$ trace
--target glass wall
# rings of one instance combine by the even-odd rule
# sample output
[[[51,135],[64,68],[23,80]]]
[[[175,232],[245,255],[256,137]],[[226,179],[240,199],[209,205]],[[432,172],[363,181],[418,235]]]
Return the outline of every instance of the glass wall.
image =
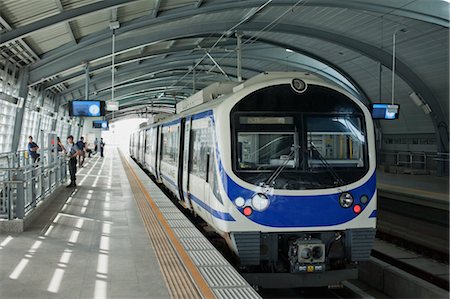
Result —
[[[5,101],[0,100],[0,153],[5,153],[11,151],[12,141],[16,111],[16,105]]]

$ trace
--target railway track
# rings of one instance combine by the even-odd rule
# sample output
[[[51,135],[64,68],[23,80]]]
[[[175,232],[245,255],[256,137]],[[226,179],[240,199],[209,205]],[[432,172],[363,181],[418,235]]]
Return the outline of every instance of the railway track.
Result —
[[[377,238],[418,254],[423,257],[427,257],[437,262],[448,265],[449,263],[449,217],[448,210],[434,206],[426,206],[427,201],[424,199],[421,204],[415,200],[407,202],[407,198],[398,198],[398,193],[393,199],[386,195],[378,197],[378,207]],[[389,264],[435,285],[448,291],[449,289],[449,283],[448,279],[438,275],[434,275],[429,269],[419,267],[400,259],[394,258],[383,252],[376,250],[372,250],[372,256]]]

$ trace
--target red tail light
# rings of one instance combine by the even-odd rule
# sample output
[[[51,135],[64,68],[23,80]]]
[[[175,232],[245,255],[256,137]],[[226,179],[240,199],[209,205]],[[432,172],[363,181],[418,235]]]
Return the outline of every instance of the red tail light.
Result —
[[[248,217],[249,216],[253,213],[253,211],[251,207],[245,207],[243,210],[243,214]]]
[[[354,205],[353,209],[354,213],[358,214],[360,213],[362,209],[360,205],[356,204],[357,205]]]

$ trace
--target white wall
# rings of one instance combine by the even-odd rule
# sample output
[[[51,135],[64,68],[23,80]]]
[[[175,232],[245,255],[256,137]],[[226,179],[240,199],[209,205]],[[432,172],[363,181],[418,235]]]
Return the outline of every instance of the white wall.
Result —
[[[88,118],[84,118],[84,125],[80,137],[83,136],[85,140],[85,142],[88,142],[88,148],[94,149],[94,145],[93,141],[97,138],[99,142],[102,135],[102,129],[99,129],[93,128],[92,122],[95,120],[103,120],[103,118],[101,117],[90,117]]]

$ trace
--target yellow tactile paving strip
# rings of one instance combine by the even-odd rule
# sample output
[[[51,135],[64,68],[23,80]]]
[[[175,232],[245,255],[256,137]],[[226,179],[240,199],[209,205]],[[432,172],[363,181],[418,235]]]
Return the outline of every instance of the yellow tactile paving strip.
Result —
[[[143,220],[151,241],[155,249],[155,253],[170,294],[172,298],[215,298],[214,294],[201,274],[181,244],[161,212],[132,168],[121,152],[119,152],[131,187]]]

